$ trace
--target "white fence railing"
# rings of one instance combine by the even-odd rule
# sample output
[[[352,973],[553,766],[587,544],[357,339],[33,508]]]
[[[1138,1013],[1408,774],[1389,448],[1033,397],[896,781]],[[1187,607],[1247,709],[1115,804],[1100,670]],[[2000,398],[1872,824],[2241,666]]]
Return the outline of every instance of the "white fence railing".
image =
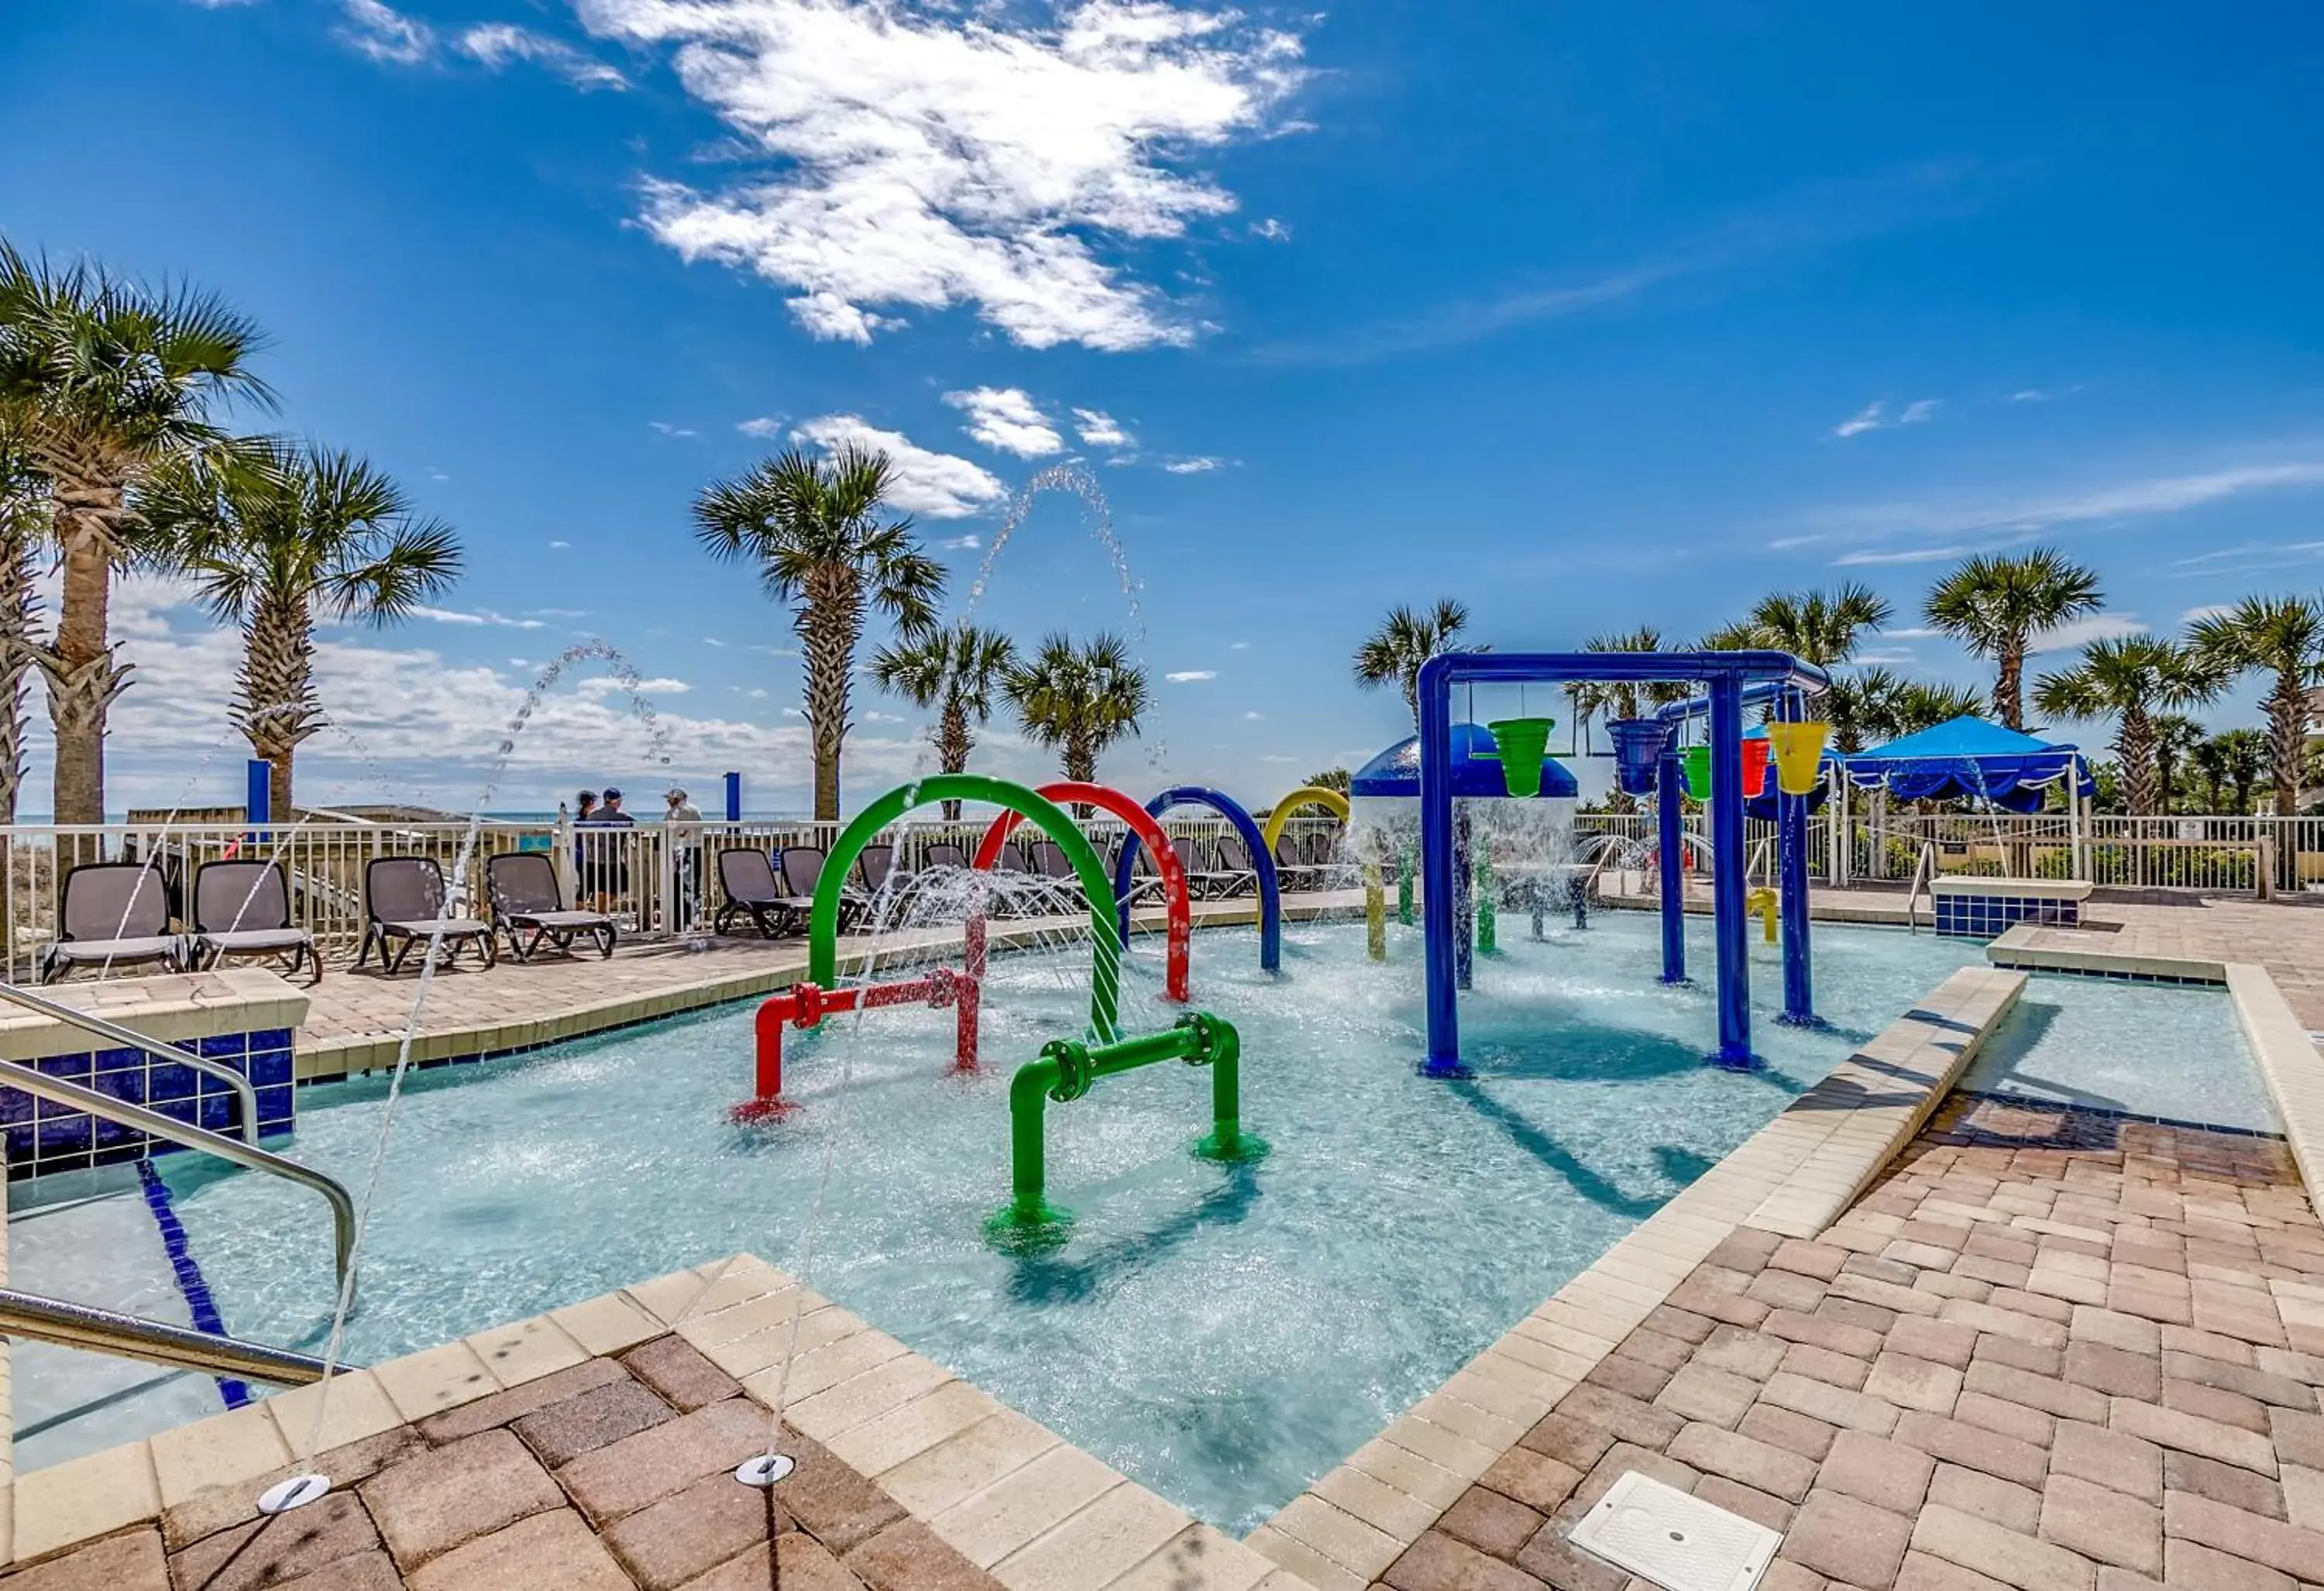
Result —
[[[2088,815],[2078,823],[2066,814],[1851,814],[1841,830],[1829,809],[1811,818],[1808,851],[1812,875],[1819,883],[1906,883],[1927,847],[1934,847],[1936,872],[2077,879],[2110,888],[2263,896],[2324,887],[2324,817]],[[1576,820],[1579,832],[1618,835],[1646,848],[1654,846],[1652,814],[1591,814]],[[1775,831],[1773,823],[1747,823],[1747,856]],[[1706,826],[1698,814],[1688,820],[1688,833],[1707,841]]]
[[[470,829],[466,823],[350,823],[311,818],[254,830],[244,823],[197,823],[0,826],[0,937],[10,982],[35,979],[43,951],[56,938],[64,880],[74,867],[88,863],[132,861],[148,864],[161,877],[179,930],[194,930],[194,879],[203,864],[220,860],[260,860],[280,864],[288,883],[293,924],[310,932],[326,955],[352,958],[364,931],[364,878],[368,862],[383,857],[432,856],[447,875],[455,914],[484,916],[484,865],[491,857],[512,852],[541,852],[554,860],[569,901],[613,915],[627,936],[668,937],[707,929],[723,900],[715,857],[722,849],[745,847],[778,853],[786,846],[831,847],[840,825],[801,821],[706,822],[678,831],[656,823],[622,828],[495,821],[482,823],[465,873],[455,867]],[[947,823],[932,818],[899,824],[883,835],[906,868],[919,866],[931,844],[947,841],[973,853],[990,820]],[[1190,814],[1163,821],[1167,832],[1211,839],[1227,832],[1218,820]],[[1082,826],[1104,849],[1119,841],[1120,823],[1095,818]],[[1304,835],[1324,820],[1295,817],[1286,828]]]

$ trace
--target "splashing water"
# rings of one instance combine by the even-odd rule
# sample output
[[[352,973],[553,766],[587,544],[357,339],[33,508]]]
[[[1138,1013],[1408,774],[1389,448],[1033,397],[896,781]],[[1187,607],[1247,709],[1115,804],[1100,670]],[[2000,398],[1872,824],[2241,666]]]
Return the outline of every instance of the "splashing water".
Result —
[[[1142,652],[1147,632],[1138,595],[1139,587],[1111,520],[1110,505],[1096,479],[1085,467],[1075,464],[1048,465],[1032,474],[1011,498],[970,588],[963,613],[964,621],[973,612],[988,586],[1000,555],[1019,526],[1028,517],[1037,497],[1048,491],[1072,493],[1083,502],[1088,529],[1105,547],[1129,612],[1134,645]]]
[[[454,906],[455,890],[447,889],[428,943],[383,1105],[380,1135],[370,1160],[359,1207],[354,1254],[338,1289],[325,1352],[313,1421],[298,1456],[303,1463],[319,1452],[329,1407],[331,1384],[344,1350],[346,1320],[353,1308],[361,1259],[395,1124],[396,1112],[442,949],[443,927]],[[474,803],[449,875],[453,880],[466,879],[481,832],[484,811],[489,807],[521,736],[547,695],[572,665],[587,660],[605,661],[630,700],[634,713],[647,727],[650,755],[662,767],[669,763],[669,732],[642,693],[642,676],[611,643],[595,638],[566,648],[549,663],[524,696],[494,749],[488,775]]]

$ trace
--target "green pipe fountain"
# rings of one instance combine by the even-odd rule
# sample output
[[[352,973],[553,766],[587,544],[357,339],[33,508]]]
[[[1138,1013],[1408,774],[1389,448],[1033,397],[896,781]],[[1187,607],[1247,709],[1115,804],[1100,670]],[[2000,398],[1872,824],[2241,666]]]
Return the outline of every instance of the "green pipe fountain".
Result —
[[[889,791],[861,811],[836,838],[822,869],[811,908],[808,981],[826,989],[837,987],[837,940],[844,888],[860,853],[887,827],[915,808],[946,801],[982,802],[1018,812],[1059,846],[1071,863],[1087,897],[1092,935],[1092,980],[1089,1036],[1102,1044],[1118,1037],[1120,944],[1115,924],[1114,897],[1102,859],[1071,815],[1030,788],[992,777],[965,773],[936,775]]]
[[[1005,1252],[1032,1255],[1055,1250],[1068,1238],[1073,1219],[1072,1212],[1046,1200],[1046,1103],[1069,1103],[1086,1096],[1097,1079],[1174,1059],[1212,1069],[1213,1128],[1193,1146],[1196,1156],[1230,1164],[1263,1159],[1269,1147],[1262,1138],[1241,1130],[1240,1121],[1240,1037],[1232,1024],[1208,1012],[1183,1016],[1170,1029],[1098,1045],[1070,1039],[1053,1040],[1015,1073],[1010,1089],[1012,1201],[985,1222],[987,1239]]]

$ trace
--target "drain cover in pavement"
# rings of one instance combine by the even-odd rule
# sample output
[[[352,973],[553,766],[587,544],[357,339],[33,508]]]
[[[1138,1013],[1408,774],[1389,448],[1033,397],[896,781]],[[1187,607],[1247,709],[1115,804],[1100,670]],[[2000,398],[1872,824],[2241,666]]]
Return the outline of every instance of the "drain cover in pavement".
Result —
[[[1572,1543],[1669,1591],[1754,1591],[1782,1540],[1777,1532],[1634,1471],[1624,1474],[1571,1532]]]

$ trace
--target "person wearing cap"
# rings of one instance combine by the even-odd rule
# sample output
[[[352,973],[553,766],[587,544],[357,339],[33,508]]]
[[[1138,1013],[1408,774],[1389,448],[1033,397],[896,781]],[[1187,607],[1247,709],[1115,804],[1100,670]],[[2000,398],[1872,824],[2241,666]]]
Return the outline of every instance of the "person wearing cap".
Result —
[[[674,786],[665,792],[666,807],[665,821],[677,888],[678,925],[692,926],[697,916],[702,836],[702,814],[690,802],[687,790]]]
[[[630,890],[629,861],[631,847],[626,836],[608,834],[600,837],[600,888],[606,896],[595,909],[611,914]],[[605,789],[594,822],[597,827],[635,829],[635,818],[622,808],[622,791],[609,785]]]

